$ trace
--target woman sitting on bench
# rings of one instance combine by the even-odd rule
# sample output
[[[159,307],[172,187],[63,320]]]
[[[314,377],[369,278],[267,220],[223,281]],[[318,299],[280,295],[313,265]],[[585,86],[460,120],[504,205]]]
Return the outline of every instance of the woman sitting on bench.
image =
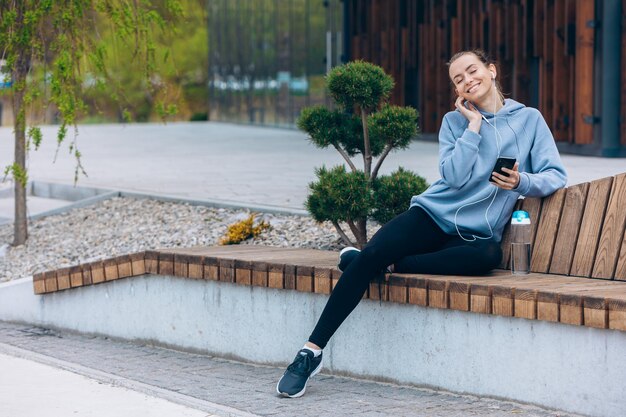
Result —
[[[487,273],[499,265],[502,255],[500,247],[501,235],[519,196],[544,197],[565,186],[567,177],[552,135],[540,112],[510,99],[504,99],[497,81],[497,67],[481,50],[456,53],[448,63],[449,75],[458,97],[455,103],[456,109],[444,115],[439,134],[441,179],[432,184],[424,193],[411,199],[410,209],[383,225],[361,251],[352,247],[341,250],[339,268],[343,272],[307,342],[277,384],[278,393],[292,398],[304,395],[308,379],[320,371],[322,364],[322,350],[337,329],[358,304],[372,280],[384,274],[392,264],[394,272],[457,275],[478,275]],[[503,168],[498,172],[493,171],[500,157],[516,161],[511,169]]]

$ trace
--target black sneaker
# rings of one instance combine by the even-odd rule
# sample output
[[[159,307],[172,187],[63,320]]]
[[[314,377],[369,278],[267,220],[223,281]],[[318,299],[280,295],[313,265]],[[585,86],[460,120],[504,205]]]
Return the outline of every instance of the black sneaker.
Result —
[[[354,247],[347,247],[342,249],[339,256],[339,262],[338,266],[339,270],[343,272],[356,257],[361,251]]]
[[[322,354],[316,357],[313,352],[307,349],[301,349],[296,356],[294,360],[289,366],[277,384],[277,391],[280,395],[292,398],[296,398],[301,396],[305,393],[307,381],[319,372],[322,366]]]

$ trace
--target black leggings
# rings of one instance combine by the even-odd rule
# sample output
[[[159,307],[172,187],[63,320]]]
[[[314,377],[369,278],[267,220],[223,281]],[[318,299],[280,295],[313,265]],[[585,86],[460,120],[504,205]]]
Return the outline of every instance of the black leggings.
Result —
[[[481,275],[489,272],[500,263],[502,255],[499,243],[492,240],[478,240],[471,242],[465,241],[458,236],[446,234],[421,207],[413,207],[385,224],[373,237],[343,273],[332,293],[315,328],[308,340],[323,349],[338,328],[359,303],[371,280],[377,278],[386,267],[393,264],[395,272],[455,275]]]

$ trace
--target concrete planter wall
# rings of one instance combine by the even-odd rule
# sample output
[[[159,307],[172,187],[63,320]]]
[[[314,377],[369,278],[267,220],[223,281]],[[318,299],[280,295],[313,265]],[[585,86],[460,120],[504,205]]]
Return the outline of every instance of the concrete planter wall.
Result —
[[[624,381],[626,377],[626,332],[464,312],[364,300],[342,326],[327,348],[326,372],[351,375],[445,389],[457,392],[504,398],[596,416],[624,416],[626,412]],[[33,294],[33,280],[26,279],[0,284],[0,320],[10,321],[132,340],[141,340],[185,350],[197,351],[259,363],[286,364],[309,335],[327,300],[327,295],[164,276],[145,275],[41,296]]]

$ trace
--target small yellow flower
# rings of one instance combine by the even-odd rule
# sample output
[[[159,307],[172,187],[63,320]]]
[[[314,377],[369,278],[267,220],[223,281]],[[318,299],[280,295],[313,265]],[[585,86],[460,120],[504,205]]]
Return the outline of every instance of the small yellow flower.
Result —
[[[256,214],[252,214],[246,219],[235,223],[229,226],[228,227],[226,234],[220,241],[220,245],[226,245],[237,244],[250,238],[258,236],[265,230],[270,228],[269,222],[261,221],[255,227],[254,222]]]

